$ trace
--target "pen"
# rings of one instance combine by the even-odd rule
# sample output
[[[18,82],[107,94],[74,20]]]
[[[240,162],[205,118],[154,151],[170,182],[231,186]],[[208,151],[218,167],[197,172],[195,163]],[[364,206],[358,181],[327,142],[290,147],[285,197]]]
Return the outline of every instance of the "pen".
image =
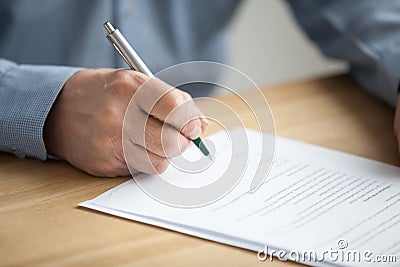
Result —
[[[129,66],[131,69],[145,74],[150,77],[154,77],[153,73],[152,73],[132,47],[118,29],[115,29],[111,23],[108,21],[103,25],[107,31],[106,37],[110,42],[118,53]],[[191,141],[199,148],[203,155],[207,156],[211,161],[212,159],[211,154],[200,137]]]

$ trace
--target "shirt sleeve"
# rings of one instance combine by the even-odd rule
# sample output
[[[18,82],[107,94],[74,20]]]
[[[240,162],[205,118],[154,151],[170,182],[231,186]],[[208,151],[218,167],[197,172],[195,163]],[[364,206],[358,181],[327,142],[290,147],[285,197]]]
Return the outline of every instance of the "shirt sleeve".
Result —
[[[361,85],[374,95],[382,99],[394,107],[396,106],[400,75],[400,1],[384,0],[380,1],[372,0],[354,1],[340,0],[322,1],[316,0],[288,0],[295,16],[299,23],[311,39],[317,43],[325,55],[347,61],[350,65],[350,72]]]
[[[77,68],[57,66],[27,65],[19,65],[15,63],[4,59],[0,59],[0,150],[11,153],[21,158],[28,157],[34,157],[43,160],[47,159],[47,153],[43,138],[43,130],[45,121],[50,110],[65,82],[72,74],[78,70]]]

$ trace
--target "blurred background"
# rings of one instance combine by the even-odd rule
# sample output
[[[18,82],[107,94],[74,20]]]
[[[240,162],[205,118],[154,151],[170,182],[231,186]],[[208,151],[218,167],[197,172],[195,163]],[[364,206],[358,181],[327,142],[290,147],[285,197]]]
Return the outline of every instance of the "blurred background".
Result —
[[[284,1],[276,0],[247,0],[242,2],[239,9],[230,25],[228,48],[229,59],[228,64],[238,69],[243,72],[256,82],[257,86],[267,86],[288,81],[293,81],[331,75],[346,72],[348,66],[343,62],[325,58],[314,44],[309,40],[296,23],[295,19],[292,17],[290,9]],[[222,83],[226,80],[235,81],[235,75],[224,75]],[[240,84],[240,80],[236,80],[240,89],[247,89],[244,84]]]

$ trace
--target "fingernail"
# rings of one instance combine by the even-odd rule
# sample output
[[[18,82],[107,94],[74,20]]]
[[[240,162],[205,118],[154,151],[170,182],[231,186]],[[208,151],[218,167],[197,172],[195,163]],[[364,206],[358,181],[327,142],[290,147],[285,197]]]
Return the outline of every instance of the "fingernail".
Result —
[[[201,131],[201,127],[196,124],[196,125],[190,132],[186,134],[187,137],[193,140],[194,139],[198,138],[201,134],[202,130]],[[187,126],[184,127],[191,127],[187,125]]]
[[[208,127],[209,123],[209,122],[207,118],[203,117],[200,118],[205,122]]]
[[[198,110],[199,115],[200,113],[200,117],[208,126],[209,122],[208,119],[206,117],[203,112],[199,109]]]

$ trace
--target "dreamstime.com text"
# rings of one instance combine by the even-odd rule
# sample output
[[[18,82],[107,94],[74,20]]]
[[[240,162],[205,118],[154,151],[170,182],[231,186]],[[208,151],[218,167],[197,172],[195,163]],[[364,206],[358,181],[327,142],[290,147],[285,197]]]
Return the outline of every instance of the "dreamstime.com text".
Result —
[[[345,239],[341,239],[337,241],[337,248],[331,248],[327,250],[318,252],[314,250],[299,251],[295,250],[285,251],[287,250],[277,250],[271,249],[267,246],[264,246],[264,248],[258,252],[257,256],[260,261],[273,261],[274,257],[281,261],[286,261],[288,260],[300,262],[321,262],[325,261],[336,262],[353,262],[376,263],[397,263],[397,255],[382,255],[374,254],[372,251],[366,250],[361,251],[357,250],[352,250],[348,249],[348,243]]]

